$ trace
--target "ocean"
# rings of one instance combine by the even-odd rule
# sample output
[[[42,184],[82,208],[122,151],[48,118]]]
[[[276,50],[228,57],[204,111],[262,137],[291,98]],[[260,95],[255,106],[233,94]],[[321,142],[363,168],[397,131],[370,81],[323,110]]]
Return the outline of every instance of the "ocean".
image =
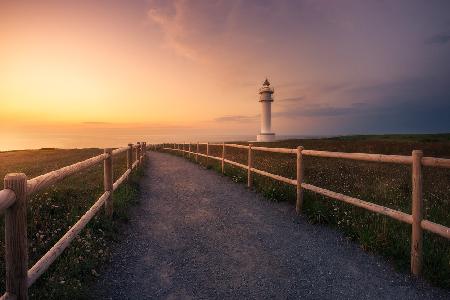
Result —
[[[0,151],[22,150],[27,149],[56,148],[66,149],[83,148],[109,148],[123,147],[130,143],[135,143],[139,141],[145,141],[147,144],[169,142],[175,143],[192,142],[220,142],[243,141],[254,141],[257,135],[220,135],[194,134],[190,135],[174,134],[157,135],[135,134],[107,134],[95,132],[61,134],[63,133],[44,133],[40,132],[21,134],[0,134]],[[307,136],[293,135],[277,135],[277,139],[305,138]]]

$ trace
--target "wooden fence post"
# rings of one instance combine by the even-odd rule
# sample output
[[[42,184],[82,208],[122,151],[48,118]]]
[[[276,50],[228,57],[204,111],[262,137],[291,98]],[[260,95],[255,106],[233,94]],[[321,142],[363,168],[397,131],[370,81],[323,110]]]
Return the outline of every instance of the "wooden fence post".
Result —
[[[208,168],[209,153],[209,142],[207,142],[206,147],[206,168]]]
[[[224,165],[225,161],[224,163],[225,155],[225,144],[223,141],[222,150],[222,163],[221,167],[222,171],[222,174],[224,174]]]
[[[422,176],[422,170],[421,161],[424,153],[420,150],[414,150],[412,153],[412,226],[411,249],[411,273],[417,276],[421,274],[422,268],[422,261],[423,257],[422,248],[423,233],[421,225],[421,222],[423,218],[423,208],[422,187],[423,183]]]
[[[105,150],[104,148],[104,153],[110,155],[104,161],[104,191],[106,192],[110,192],[110,194],[108,198],[106,198],[105,203],[105,212],[108,217],[111,217],[113,213],[113,162],[112,149],[110,148],[106,148]]]
[[[28,299],[27,279],[28,263],[27,225],[27,178],[25,174],[21,173],[12,173],[6,175],[4,179],[4,188],[14,191],[16,199],[15,203],[6,210],[5,215],[5,250],[6,278],[6,292],[8,296],[18,299]]]
[[[297,147],[296,168],[296,175],[297,179],[296,188],[296,211],[298,215],[302,212],[303,202],[303,192],[302,187],[304,168],[302,153],[303,147],[299,146]]]
[[[251,172],[252,166],[252,144],[249,144],[248,153],[248,171],[247,173],[248,177],[247,184],[248,188],[251,188],[252,184]]]
[[[197,142],[196,151],[196,161],[198,164],[198,160],[199,146],[199,142]]]
[[[140,142],[137,142],[136,147],[136,158],[135,156],[137,163],[137,165],[139,165],[140,159]]]
[[[142,157],[142,161],[145,161],[146,156],[147,148],[146,142],[143,142],[143,146]]]
[[[127,149],[127,169],[130,170],[130,175],[127,177],[129,178],[131,174],[133,161],[132,160],[132,154],[133,148],[133,144],[129,143],[131,144],[128,144],[129,149]]]

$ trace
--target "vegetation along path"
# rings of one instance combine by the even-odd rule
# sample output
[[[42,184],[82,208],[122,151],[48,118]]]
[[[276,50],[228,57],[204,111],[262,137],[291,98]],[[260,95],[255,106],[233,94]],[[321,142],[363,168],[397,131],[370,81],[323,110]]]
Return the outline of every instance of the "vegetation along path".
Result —
[[[431,287],[427,284],[395,271],[386,261],[363,251],[358,245],[349,241],[333,229],[318,225],[309,224],[305,218],[296,216],[292,205],[267,201],[241,184],[236,184],[230,179],[210,170],[206,170],[182,158],[162,153],[150,152],[147,167],[147,176],[141,180],[142,195],[140,204],[132,211],[130,224],[125,228],[124,239],[118,244],[109,267],[102,273],[94,287],[94,296],[109,299],[184,298],[296,298],[301,297],[319,299],[437,299],[450,297],[450,292]]]

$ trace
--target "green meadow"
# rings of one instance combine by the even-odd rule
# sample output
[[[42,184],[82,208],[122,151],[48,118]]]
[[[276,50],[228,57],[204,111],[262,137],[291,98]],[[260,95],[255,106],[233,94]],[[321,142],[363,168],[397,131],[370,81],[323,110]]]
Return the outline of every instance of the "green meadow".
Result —
[[[31,299],[47,299],[88,298],[87,289],[92,281],[98,276],[103,265],[108,262],[113,245],[120,237],[119,229],[122,224],[127,221],[127,212],[130,205],[137,202],[139,193],[138,178],[142,174],[142,170],[134,171],[129,182],[122,185],[114,193],[114,218],[111,220],[105,217],[103,210],[89,222],[87,226],[63,253],[30,289],[29,294]],[[95,202],[103,192],[103,164],[101,163],[93,167],[71,176],[52,186],[32,196],[28,201],[28,230],[29,262],[30,267],[52,247],[67,231]],[[39,150],[31,150],[0,152],[0,176],[4,177],[9,172],[22,172],[31,178],[100,154],[103,150],[97,149],[74,149],[70,150],[56,149],[43,149]],[[126,171],[126,152],[114,157],[114,181]],[[0,247],[0,286],[4,289],[5,262],[4,257],[4,234],[1,234]],[[0,222],[1,232],[4,232],[4,217]],[[0,184],[0,189],[3,188],[3,180]]]

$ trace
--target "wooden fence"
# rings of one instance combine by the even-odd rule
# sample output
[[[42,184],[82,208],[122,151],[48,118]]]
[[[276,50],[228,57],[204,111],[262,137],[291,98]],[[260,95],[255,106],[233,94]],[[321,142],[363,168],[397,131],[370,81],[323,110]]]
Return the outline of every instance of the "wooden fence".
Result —
[[[103,154],[85,160],[28,180],[26,175],[22,173],[15,173],[7,174],[4,179],[4,189],[0,191],[0,213],[5,213],[5,236],[6,292],[0,299],[28,299],[28,289],[49,267],[70,244],[86,225],[104,205],[106,215],[112,218],[113,210],[113,193],[129,176],[132,171],[142,163],[145,157],[146,143],[144,142],[136,145],[130,144],[126,147],[115,149],[105,149]],[[95,203],[64,235],[44,256],[28,270],[27,211],[27,197],[61,180],[66,177],[93,166],[101,162],[104,162],[104,192]],[[127,170],[113,183],[113,157],[127,151]],[[133,158],[133,149],[137,150]]]
[[[422,187],[423,183],[422,166],[450,168],[450,159],[430,157],[424,157],[421,150],[413,150],[411,156],[391,155],[359,153],[350,153],[308,150],[300,146],[295,149],[259,147],[251,145],[226,144],[200,143],[193,143],[196,147],[196,151],[191,151],[191,143],[185,144],[166,144],[150,145],[153,150],[161,149],[194,155],[197,162],[199,156],[206,157],[206,167],[210,158],[221,162],[222,173],[224,173],[224,167],[225,163],[247,170],[247,186],[252,187],[252,173],[263,175],[296,187],[296,212],[301,214],[303,202],[303,190],[307,190],[389,217],[408,224],[412,224],[411,249],[411,272],[415,275],[421,275],[423,250],[422,252],[423,230],[429,231],[450,240],[450,228],[427,220],[423,219],[423,198]],[[346,159],[373,162],[412,165],[412,212],[409,214],[339,193],[335,192],[303,182],[304,174],[303,156],[308,156]],[[263,151],[290,154],[296,154],[296,179],[292,179],[253,168],[252,151]],[[226,147],[248,149],[248,161],[247,165],[225,159]],[[210,146],[222,146],[222,157],[210,156]],[[199,153],[199,145],[206,145],[206,154]]]

